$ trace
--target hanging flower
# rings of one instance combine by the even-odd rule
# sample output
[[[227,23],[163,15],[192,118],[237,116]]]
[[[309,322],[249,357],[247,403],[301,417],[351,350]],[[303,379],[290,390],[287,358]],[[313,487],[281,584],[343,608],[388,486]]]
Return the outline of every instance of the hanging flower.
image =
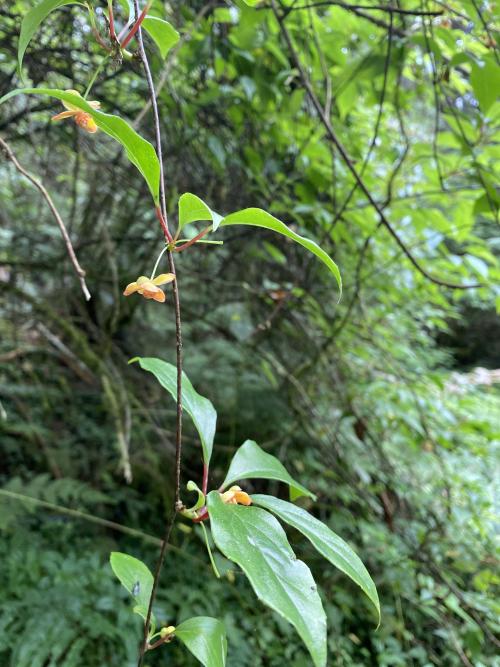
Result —
[[[62,100],[63,105],[67,110],[52,117],[52,121],[56,121],[68,118],[73,118],[78,126],[90,133],[95,133],[98,129],[96,122],[89,113],[84,111],[72,104]],[[100,102],[96,101],[88,101],[89,106],[95,109],[100,109]],[[74,95],[81,97],[77,90],[69,89],[64,92],[75,94]]]
[[[229,490],[221,494],[221,498],[225,504],[241,504],[247,506],[251,505],[252,503],[251,497],[238,486],[232,486]]]
[[[172,282],[175,278],[175,274],[171,273],[166,274],[162,274],[153,279],[148,278],[145,276],[140,276],[135,282],[128,284],[123,293],[126,296],[137,292],[147,299],[153,299],[159,302],[164,302],[166,297],[162,289],[158,286]]]

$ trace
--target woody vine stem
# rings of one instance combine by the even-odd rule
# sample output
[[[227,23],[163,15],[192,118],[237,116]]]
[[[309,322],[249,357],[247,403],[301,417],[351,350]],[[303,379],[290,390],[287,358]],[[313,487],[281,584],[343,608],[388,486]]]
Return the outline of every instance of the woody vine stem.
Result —
[[[159,556],[154,576],[154,580],[144,627],[144,634],[139,654],[138,667],[142,667],[144,656],[148,647],[148,635],[153,606],[171,532],[177,513],[183,507],[180,498],[180,475],[182,448],[182,334],[180,300],[177,277],[172,283],[175,317],[176,346],[177,391],[176,436],[175,472],[175,503],[172,514],[167,520]],[[163,161],[162,155],[160,122],[155,90],[150,67],[144,46],[141,27],[138,28],[137,35],[140,56],[146,77],[153,114],[156,144],[156,150],[160,167],[160,205],[157,209],[157,213],[167,245],[167,256],[170,272],[176,275],[175,265],[172,250],[168,247],[172,240],[168,227]],[[138,0],[134,0],[134,8],[135,20],[137,23],[140,13]]]

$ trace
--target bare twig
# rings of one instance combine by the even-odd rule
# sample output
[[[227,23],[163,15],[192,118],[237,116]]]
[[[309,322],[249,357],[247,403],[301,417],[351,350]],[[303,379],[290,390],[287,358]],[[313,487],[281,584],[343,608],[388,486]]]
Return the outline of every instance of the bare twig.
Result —
[[[85,281],[85,272],[78,262],[73,246],[65,225],[51,197],[46,189],[39,180],[22,167],[9,145],[4,139],[0,137],[0,146],[7,158],[12,162],[16,169],[38,189],[46,201],[59,227],[66,246],[67,252],[73,265],[75,271],[78,276],[82,290],[86,300],[90,300],[91,296]]]
[[[311,9],[329,6],[337,6],[343,9],[351,10],[380,11],[387,12],[391,14],[395,13],[404,15],[415,16],[429,16],[433,17],[442,15],[444,10],[434,11],[430,11],[410,10],[393,7],[389,5],[380,5],[352,4],[346,3],[335,0],[325,0],[320,2],[303,5],[295,6],[292,8],[285,8],[285,12],[296,11],[306,9]]]
[[[310,80],[301,62],[284,22],[284,15],[277,10],[276,0],[272,0],[273,10],[288,48],[293,62],[298,71],[304,87],[329,137],[358,186],[378,215],[380,222],[387,230],[408,259],[417,271],[432,283],[452,289],[468,289],[481,287],[479,283],[461,285],[440,279],[431,274],[420,264],[407,247],[388,219],[380,206],[379,206],[349,157],[346,150],[334,130],[329,117],[325,116],[323,107],[315,93]]]

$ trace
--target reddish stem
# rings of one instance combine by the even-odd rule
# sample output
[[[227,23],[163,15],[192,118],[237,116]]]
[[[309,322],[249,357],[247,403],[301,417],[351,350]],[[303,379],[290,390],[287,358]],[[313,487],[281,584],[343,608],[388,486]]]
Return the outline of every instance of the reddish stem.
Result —
[[[148,2],[145,7],[142,11],[137,20],[131,29],[129,33],[120,44],[121,48],[124,49],[129,43],[139,29],[146,15],[149,10],[151,4],[152,3]]]
[[[212,227],[207,227],[194,237],[182,245],[174,248],[175,253],[176,252],[180,252],[186,249],[195,243],[202,238],[208,233],[211,228]]]
[[[208,483],[208,478],[209,468],[208,464],[204,464],[203,469],[202,490],[203,495],[206,495],[207,491]]]
[[[165,637],[161,638],[152,644],[147,646],[147,650],[152,650],[158,647],[163,644],[168,643],[174,638],[174,634],[170,634],[172,635],[168,635]]]
[[[208,511],[206,506],[202,508],[201,509],[197,517],[193,519],[194,524],[195,523],[200,523],[203,521],[207,520],[209,517]]]
[[[160,206],[156,206],[155,211],[158,219],[161,225],[163,232],[168,244],[172,243],[173,241],[172,235],[170,233],[161,211]]]
[[[116,36],[114,22],[114,17],[113,13],[112,0],[108,0],[109,22],[109,26],[110,38],[113,42],[116,41]]]

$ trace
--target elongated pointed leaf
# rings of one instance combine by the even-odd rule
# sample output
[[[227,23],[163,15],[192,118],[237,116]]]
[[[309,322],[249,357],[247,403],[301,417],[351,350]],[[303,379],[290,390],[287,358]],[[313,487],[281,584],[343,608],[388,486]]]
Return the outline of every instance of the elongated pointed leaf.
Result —
[[[341,297],[342,289],[342,279],[337,265],[321,247],[313,241],[297,234],[282,222],[262,209],[250,208],[233,213],[223,217],[213,211],[198,197],[190,193],[184,193],[179,200],[179,231],[186,223],[206,220],[212,222],[212,230],[216,231],[220,226],[237,225],[246,225],[259,227],[271,230],[289,238],[300,244],[319,258],[329,269],[333,274],[338,284]]]
[[[281,221],[265,211],[258,208],[247,208],[224,217],[220,223],[220,226],[237,225],[244,225],[260,227],[271,230],[293,240],[301,245],[318,257],[329,269],[336,279],[341,295],[342,291],[342,282],[340,272],[337,265],[323,249],[318,244],[311,240],[297,234]]]
[[[203,452],[204,463],[208,465],[211,457],[215,432],[217,416],[215,409],[210,401],[196,392],[187,376],[183,372],[182,387],[182,396],[183,408],[191,416],[200,436]],[[156,358],[142,358],[136,357],[131,362],[138,361],[142,369],[151,372],[165,389],[177,400],[177,371],[174,365]]]
[[[148,607],[153,585],[153,575],[147,566],[140,560],[125,553],[119,552],[112,552],[110,558],[110,564],[115,575],[126,589],[134,598],[136,602],[136,606],[133,611],[138,614],[146,621]]]
[[[277,612],[293,625],[309,650],[315,666],[322,667],[326,666],[326,617],[310,570],[303,562],[297,559],[287,540],[286,535],[279,523],[272,515],[260,508],[225,504],[216,490],[207,495],[207,505],[210,516],[212,535],[216,545],[225,556],[240,566],[249,580],[258,598],[265,604]]]
[[[281,519],[301,532],[324,557],[353,580],[363,590],[375,607],[380,623],[380,606],[377,591],[373,581],[361,560],[349,545],[324,524],[303,509],[293,504],[268,495],[252,494],[253,503],[274,513]]]
[[[254,441],[246,440],[243,444],[236,452],[231,462],[225,479],[221,488],[226,488],[238,480],[249,479],[270,479],[284,482],[290,486],[290,495],[292,500],[301,496],[307,496],[315,500],[315,495],[291,477],[285,468],[278,459],[267,453]]]
[[[208,221],[213,223],[213,229],[215,230],[223,217],[213,211],[197,196],[191,193],[184,193],[179,199],[178,205],[179,215],[179,231],[188,223],[200,221]]]
[[[226,663],[227,649],[227,642],[225,630],[223,623],[217,619],[209,617],[194,617],[185,621],[176,627],[175,636],[181,640],[193,655],[206,667],[225,667]]]
[[[69,103],[91,115],[100,129],[120,143],[125,149],[128,158],[139,170],[149,187],[151,193],[156,204],[159,200],[159,190],[160,168],[156,152],[152,145],[138,134],[126,121],[117,116],[104,113],[93,108],[80,96],[57,89],[41,88],[25,88],[12,91],[0,99],[0,105],[16,95],[25,94],[31,94],[49,96]]]
[[[49,14],[54,10],[63,6],[71,4],[83,4],[74,0],[43,0],[42,2],[38,2],[24,17],[22,21],[18,46],[18,62],[19,72],[21,72],[22,64],[25,52],[30,42],[40,25]]]
[[[160,18],[148,16],[144,20],[142,26],[155,42],[161,54],[162,58],[165,58],[170,49],[179,41],[180,36],[170,23]]]

